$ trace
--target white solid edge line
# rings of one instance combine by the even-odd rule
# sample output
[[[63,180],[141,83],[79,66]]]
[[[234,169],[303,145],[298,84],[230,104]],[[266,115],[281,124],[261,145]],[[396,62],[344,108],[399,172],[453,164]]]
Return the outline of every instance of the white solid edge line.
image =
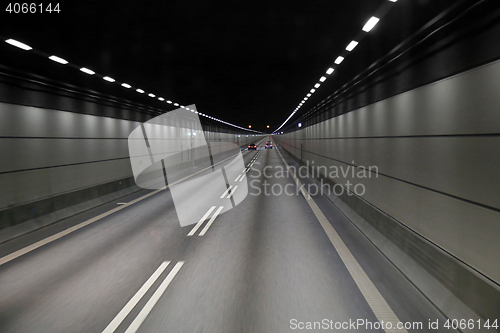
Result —
[[[155,194],[165,189],[166,188],[162,188],[147,194],[124,205],[121,205],[111,210],[101,214],[93,218],[48,237],[10,254],[0,258],[0,265],[4,264],[14,259],[32,251],[42,246],[60,238],[66,235],[82,228],[90,224],[99,220],[131,205]]]
[[[124,307],[108,325],[101,333],[110,333],[114,332],[117,328],[136,305],[145,294],[149,290],[153,284],[163,272],[166,268],[169,265],[170,261],[165,261],[159,266],[153,274],[143,285],[131,299],[127,303]]]
[[[229,199],[231,198],[238,187],[239,186],[234,186],[234,187],[231,191],[231,193],[226,197]]]
[[[239,182],[243,181],[243,179],[244,179],[246,175],[245,174],[243,175],[242,176],[239,181],[241,181]]]
[[[218,215],[223,208],[223,206],[220,206],[208,222],[202,230],[199,235],[200,236],[204,236],[204,235],[215,220]]]
[[[187,236],[193,236],[194,234],[200,227],[203,223],[208,217],[216,207],[217,206],[212,206],[199,221],[188,234]]]
[[[306,200],[308,201],[312,199],[308,192],[306,191],[305,191],[304,187],[300,181],[296,176],[295,173],[293,173],[289,167],[289,166],[278,151],[279,154],[285,164],[287,168],[287,169],[296,183],[296,184]]]
[[[124,333],[135,333],[139,328],[149,314],[153,308],[165,291],[180,269],[183,265],[185,261],[179,261],[173,268],[169,273],[165,279],[158,288],[134,320],[127,329]]]
[[[312,197],[308,195],[308,199],[306,201],[319,221],[330,241],[336,250],[368,304],[379,321],[390,322],[394,328],[400,321],[396,315],[357,261],[316,203]],[[302,190],[303,186],[300,181],[295,175],[281,154],[278,149],[278,152],[283,162],[297,184]],[[396,332],[407,333],[407,329],[386,329],[385,332]]]
[[[183,178],[173,183],[147,194],[132,201],[123,205],[117,207],[88,220],[39,241],[5,256],[0,259],[0,265],[2,265],[53,241],[58,239],[84,227],[116,212],[151,196],[163,190],[184,180],[194,176],[202,172],[212,168],[214,166],[210,166],[193,174]],[[223,160],[213,165],[216,165],[224,162],[238,155],[238,153]]]
[[[227,188],[223,194],[222,194],[220,198],[224,198],[226,196],[233,186],[229,186],[229,188]]]
[[[242,175],[238,175],[238,177],[233,181],[236,182],[237,182],[241,176]]]

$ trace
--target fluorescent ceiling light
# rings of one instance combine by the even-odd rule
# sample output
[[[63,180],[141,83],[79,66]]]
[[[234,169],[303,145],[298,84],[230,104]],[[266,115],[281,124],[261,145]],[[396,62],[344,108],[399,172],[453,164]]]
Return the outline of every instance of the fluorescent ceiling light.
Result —
[[[178,103],[174,103],[175,106],[179,106],[179,104]]]
[[[95,72],[87,68],[84,67],[80,68],[81,69],[79,70],[83,72],[90,75],[94,75],[95,73]]]
[[[312,95],[309,93],[305,96],[310,97]]]
[[[68,63],[68,61],[65,61],[67,60],[61,58],[54,55],[53,55],[48,58],[51,60],[57,62],[61,64],[65,64],[64,65]]]
[[[358,42],[356,41],[351,41],[347,47],[346,48],[347,51],[352,51],[358,44]]]
[[[335,64],[340,64],[344,59],[344,57],[340,56],[336,58],[338,59],[335,60]]]
[[[131,85],[130,85],[126,83],[123,83],[120,85],[126,88],[131,88]]]
[[[22,49],[25,50],[30,50],[33,48],[25,44],[20,42],[13,39],[7,39],[6,42],[12,45]]]
[[[379,22],[379,19],[375,17],[372,16],[363,27],[362,30],[366,32],[368,32],[372,30],[375,25]]]
[[[326,72],[326,74],[331,75],[329,74],[333,73],[334,69],[333,68],[329,68]]]
[[[153,98],[156,96],[154,94],[150,93],[149,92],[148,96]]]
[[[169,100],[167,100],[167,103],[172,104],[173,102]]]
[[[310,92],[310,93],[314,93],[315,91],[315,89],[311,89]]]
[[[163,101],[164,101],[164,98],[162,97],[158,97],[158,100]]]
[[[107,76],[103,77],[103,79],[109,82],[115,82],[115,79],[114,79],[110,77]]]
[[[320,82],[324,82],[326,79],[326,77],[322,76],[319,80]]]
[[[319,82],[318,84],[317,82],[314,86],[315,88],[319,88],[320,86]]]
[[[140,93],[144,93],[144,90],[140,89],[136,89],[137,92]]]

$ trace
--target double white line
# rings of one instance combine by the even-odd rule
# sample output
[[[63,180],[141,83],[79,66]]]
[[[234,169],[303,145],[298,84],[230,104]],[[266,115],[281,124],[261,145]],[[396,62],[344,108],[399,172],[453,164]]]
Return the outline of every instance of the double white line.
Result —
[[[226,197],[226,194],[228,199],[232,197],[238,187],[239,186],[229,186],[226,190],[221,196],[220,198],[222,199]]]
[[[102,333],[113,333],[142,298],[168,266],[171,261],[164,261],[138,291],[129,301],[124,307],[108,325],[103,331]],[[135,333],[139,328],[165,291],[184,263],[184,261],[179,261],[169,273],[155,292],[124,333]]]
[[[253,165],[260,155],[262,153],[259,151],[252,159],[245,168],[242,172],[242,173],[246,173],[250,171]],[[245,176],[244,174],[239,181],[242,181]],[[240,176],[237,177],[235,181],[237,181]]]
[[[188,236],[193,236],[198,230],[209,216],[215,210],[216,206],[212,206],[203,216],[187,235]],[[224,206],[219,206],[219,207],[212,216],[208,222],[199,234],[199,236],[204,236],[207,231],[213,223],[222,210],[223,210]],[[245,178],[246,174],[250,169],[253,164],[260,154],[260,150],[253,158],[247,166],[242,172],[242,175],[238,175],[234,182],[242,182]],[[234,194],[238,187],[237,185],[231,185],[226,189],[220,197],[221,200],[225,198],[230,199]]]
[[[207,212],[199,221],[188,234],[187,236],[193,236],[216,207],[217,206],[212,206]],[[217,217],[224,207],[225,206],[220,206],[215,212],[212,216],[208,222],[199,234],[199,236],[201,236],[205,235],[205,234],[209,228],[213,223]]]
[[[242,182],[244,179],[246,175],[244,173],[243,175],[239,175],[234,181],[235,182],[240,181],[238,182]]]

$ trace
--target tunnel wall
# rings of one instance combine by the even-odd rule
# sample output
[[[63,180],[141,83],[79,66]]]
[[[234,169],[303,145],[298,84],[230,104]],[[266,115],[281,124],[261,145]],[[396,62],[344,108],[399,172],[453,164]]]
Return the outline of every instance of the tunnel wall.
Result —
[[[34,84],[38,90],[26,88],[24,79],[22,86],[12,84],[12,80],[3,83],[0,106],[0,171],[0,242],[110,201],[139,190],[134,181],[130,164],[127,139],[132,130],[155,115],[130,111],[130,105],[106,102],[79,94],[61,96],[60,90],[55,89],[40,91],[41,84]],[[206,140],[233,142],[243,146],[254,140],[253,136],[221,128],[212,123],[203,123]]]
[[[327,166],[321,171],[321,178],[347,186],[347,182],[361,185],[357,188],[360,195],[340,195],[343,202],[389,238],[415,260],[468,305],[472,302],[483,304],[474,310],[485,317],[492,313],[500,313],[498,298],[498,286],[500,282],[500,185],[500,114],[498,110],[500,103],[500,62],[495,62],[386,99],[287,134],[274,136],[281,147],[296,159],[309,166]],[[439,262],[440,250],[454,262]],[[412,238],[408,233],[416,235],[418,240]],[[364,173],[363,167],[372,170]]]

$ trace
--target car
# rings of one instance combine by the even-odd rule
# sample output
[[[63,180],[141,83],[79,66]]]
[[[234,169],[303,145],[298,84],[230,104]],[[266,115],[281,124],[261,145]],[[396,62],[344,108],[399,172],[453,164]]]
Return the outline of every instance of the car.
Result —
[[[269,149],[267,148],[272,149],[273,147],[273,143],[271,141],[267,141],[265,145],[265,149]]]
[[[253,143],[252,143],[248,145],[248,150],[253,150],[251,149],[256,150],[257,150],[257,146]]]

